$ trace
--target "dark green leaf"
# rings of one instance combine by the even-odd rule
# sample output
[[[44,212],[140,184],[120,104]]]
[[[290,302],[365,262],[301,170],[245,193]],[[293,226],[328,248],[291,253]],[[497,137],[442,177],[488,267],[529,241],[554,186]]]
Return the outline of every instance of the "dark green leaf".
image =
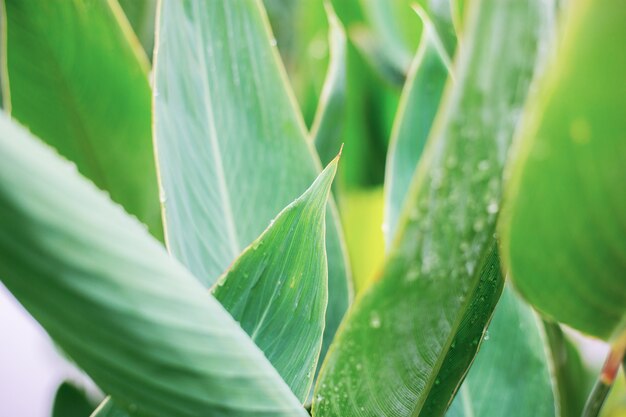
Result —
[[[63,382],[57,390],[53,404],[52,417],[85,417],[89,415],[93,408],[93,406],[87,398],[85,393],[69,382]]]
[[[205,285],[211,285],[250,243],[260,235],[272,218],[311,185],[321,168],[290,91],[260,1],[162,0],[156,61],[155,126],[168,247]],[[327,248],[329,271],[329,299],[324,338],[324,352],[336,330],[349,302],[351,291],[341,232],[334,208],[330,203],[327,219]]]
[[[280,213],[264,233],[251,244],[234,263],[213,289],[215,296],[262,350],[298,398],[303,402],[308,398],[319,358],[328,296],[327,279],[328,273],[325,246],[325,214],[329,191],[337,168],[337,158],[327,167],[308,190]]]
[[[152,234],[161,238],[162,229],[151,134],[150,89],[147,76],[148,64],[117,4],[113,1],[95,0],[58,0],[36,1],[4,0],[7,18],[7,38],[5,68],[8,72],[8,82],[3,85],[9,100],[5,104],[15,118],[77,165],[79,171],[102,189],[109,192],[113,200],[123,205],[127,211],[148,225]]]
[[[118,404],[132,415],[167,416],[307,416],[306,411],[262,353],[214,297],[133,219],[50,150],[4,116],[0,116],[0,278],[4,284],[53,338]]]
[[[315,416],[439,416],[444,414],[476,352],[480,338],[501,292],[502,284],[494,234],[500,194],[501,177],[509,144],[528,90],[541,42],[548,27],[548,4],[542,0],[507,2],[496,0],[474,0],[471,5],[464,45],[456,62],[457,81],[444,96],[443,109],[435,123],[409,192],[409,202],[399,222],[399,233],[379,280],[361,295],[351,309],[323,366],[316,388],[313,410]]]
[[[494,312],[494,316],[484,337],[483,342],[467,377],[463,383],[446,415],[448,417],[530,417],[552,417],[557,415],[548,359],[540,329],[541,324],[529,307],[507,286]]]
[[[626,193],[622,191],[626,178],[626,141],[623,133],[626,129],[626,84],[623,79],[626,72],[626,3],[619,1],[572,0],[565,12],[562,40],[557,54],[540,86],[540,92],[530,104],[520,136],[520,145],[507,187],[507,204],[501,220],[502,252],[517,288],[543,315],[594,336],[609,340],[626,330]]]

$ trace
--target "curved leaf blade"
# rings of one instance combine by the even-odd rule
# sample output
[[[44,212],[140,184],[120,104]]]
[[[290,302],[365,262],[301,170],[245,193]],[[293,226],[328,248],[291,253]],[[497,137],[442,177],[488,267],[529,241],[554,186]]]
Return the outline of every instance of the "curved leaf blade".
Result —
[[[329,45],[330,53],[328,69],[311,129],[311,136],[322,163],[328,163],[337,153],[341,146],[341,132],[343,128],[346,108],[346,84],[347,44],[345,31],[329,2],[325,3],[327,16],[329,24]]]
[[[213,294],[260,348],[295,394],[303,403],[308,397],[315,374],[321,347],[328,296],[327,280],[328,270],[325,249],[325,216],[328,197],[339,159],[334,159],[305,193],[282,211],[263,234],[244,251],[213,289]]]
[[[534,71],[535,64],[546,27],[547,4],[542,0],[511,2],[484,0],[472,2],[465,41],[456,62],[457,82],[447,93],[410,189],[410,202],[400,220],[399,233],[379,280],[357,298],[323,366],[316,388],[313,410],[315,416],[439,416],[444,414],[476,352],[478,344],[502,289],[502,281],[494,236],[502,172],[509,144]],[[456,158],[457,164],[450,164],[450,157]]]
[[[423,25],[423,32],[419,47],[410,69],[401,97],[392,133],[387,157],[385,189],[385,241],[390,245],[397,231],[397,223],[419,160],[432,126],[449,73],[450,64],[449,59],[439,41],[431,22],[425,14],[420,12]]]
[[[168,248],[205,285],[211,285],[250,242],[257,238],[275,215],[309,187],[320,170],[320,165],[289,90],[261,3],[257,1],[162,0],[161,4],[155,73],[156,89],[154,98],[155,128]],[[327,220],[327,250],[329,270],[329,299],[323,348],[325,352],[349,303],[351,291],[342,235],[332,202]]]
[[[262,353],[214,297],[207,293],[197,280],[167,253],[160,243],[151,237],[144,228],[72,169],[71,165],[55,156],[51,150],[39,143],[24,129],[14,124],[4,116],[0,116],[0,276],[4,284],[60,345],[117,404],[133,415],[170,416],[307,416],[306,412]]]
[[[621,192],[625,180],[626,146],[623,133],[626,129],[626,93],[624,78],[626,71],[626,56],[623,46],[626,41],[626,4],[609,0],[601,5],[589,0],[577,0],[569,3],[565,16],[561,46],[541,85],[541,91],[529,106],[529,113],[520,135],[520,145],[507,187],[507,204],[501,220],[502,252],[515,284],[524,297],[545,316],[566,324],[591,335],[608,340],[626,330],[626,241],[624,237],[626,218],[626,193]]]
[[[537,416],[542,417],[556,417],[555,401],[546,351],[538,320],[530,308],[522,302],[509,286],[506,286],[496,308],[483,342],[469,373],[445,416],[450,417],[498,417],[502,416],[519,417]]]
[[[162,238],[162,230],[155,165],[151,137],[150,94],[147,60],[115,0],[53,0],[42,2],[4,0],[7,27],[5,67],[8,78],[3,85],[13,117],[77,165],[79,171],[102,189],[108,191],[113,199],[147,225],[154,236]]]

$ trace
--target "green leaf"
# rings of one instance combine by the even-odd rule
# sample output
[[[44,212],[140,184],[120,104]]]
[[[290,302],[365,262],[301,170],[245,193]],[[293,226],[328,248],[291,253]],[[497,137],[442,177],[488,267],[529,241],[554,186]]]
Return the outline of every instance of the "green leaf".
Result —
[[[607,1],[599,4],[590,0],[572,0],[565,10],[562,40],[554,60],[540,86],[540,91],[528,107],[528,113],[520,133],[520,145],[507,187],[506,209],[501,217],[502,252],[516,286],[525,298],[545,316],[602,339],[609,340],[626,330],[626,241],[624,234],[626,219],[626,193],[620,191],[625,181],[626,143],[622,135],[626,128],[626,92],[624,78],[626,71],[626,54],[618,53],[626,42],[626,4],[618,1]]]
[[[450,408],[446,417],[502,417],[525,417],[532,416],[543,417],[556,416],[555,402],[547,356],[540,328],[541,324],[531,309],[520,300],[510,287],[506,286],[484,338],[480,350]]]
[[[577,348],[565,335],[558,324],[544,321],[544,327],[552,365],[553,373],[553,377],[558,398],[560,417],[577,417],[581,416],[585,403],[585,399],[590,391],[594,382],[594,378],[590,371],[586,369],[581,359]]]
[[[168,248],[203,283],[210,286],[252,241],[260,235],[274,216],[309,187],[320,170],[320,164],[291,95],[261,4],[257,1],[164,0],[161,4],[156,62],[155,127]],[[334,206],[331,202],[327,219],[327,251],[329,270],[329,299],[323,349],[324,354],[347,308],[351,295],[348,269],[340,227]]]
[[[214,295],[261,349],[295,394],[303,403],[308,397],[314,378],[321,347],[328,296],[327,280],[328,274],[325,246],[325,218],[328,196],[337,167],[337,157],[327,167],[308,190],[280,213],[264,233],[251,244],[234,263],[213,289]]]
[[[111,398],[112,397],[107,397],[93,412],[89,417],[128,417],[128,414],[123,410],[115,406]]]
[[[314,416],[439,416],[444,414],[476,352],[479,340],[498,299],[503,286],[494,235],[502,172],[508,147],[526,95],[542,40],[548,28],[548,5],[542,0],[507,3],[496,0],[474,0],[471,5],[464,45],[456,62],[457,81],[446,94],[409,192],[409,202],[399,222],[399,233],[378,281],[361,294],[351,309],[326,359],[316,386],[313,408]]]
[[[420,11],[423,27],[421,42],[408,74],[407,82],[404,86],[391,137],[387,159],[385,189],[385,237],[389,246],[397,232],[397,222],[408,191],[438,108],[450,68],[450,60],[439,40],[432,24],[424,13]]]
[[[72,165],[60,159],[47,147],[39,143],[24,129],[14,124],[4,116],[0,116],[0,277],[3,283],[63,349],[120,406],[133,415],[168,416],[307,416],[306,411],[262,353],[214,297],[185,269],[138,223],[72,169]]]
[[[341,134],[344,124],[346,105],[346,73],[347,49],[345,32],[330,3],[325,3],[330,28],[329,33],[330,56],[328,70],[311,130],[311,136],[322,163],[328,163],[337,153],[341,146]]]
[[[142,46],[147,55],[151,57],[153,52],[154,44],[157,0],[118,0],[126,16]]]
[[[43,2],[4,0],[7,20],[6,55],[1,73],[9,76],[4,81],[5,104],[15,118],[77,165],[79,171],[90,179],[100,188],[109,192],[112,199],[149,226],[151,233],[157,237],[162,237],[162,229],[155,167],[151,136],[150,89],[147,76],[148,68],[147,61],[118,5],[112,0],[51,0]]]
[[[52,412],[52,417],[84,417],[90,414],[93,407],[91,403],[87,398],[85,393],[69,382],[63,382],[59,387],[55,395]]]

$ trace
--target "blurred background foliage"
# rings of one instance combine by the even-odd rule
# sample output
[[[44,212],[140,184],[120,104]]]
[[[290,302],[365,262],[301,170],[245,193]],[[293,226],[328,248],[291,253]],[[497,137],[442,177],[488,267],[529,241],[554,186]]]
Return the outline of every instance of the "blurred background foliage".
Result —
[[[341,142],[345,144],[336,184],[339,191],[335,193],[346,237],[350,259],[360,261],[352,264],[356,292],[365,289],[382,265],[384,255],[383,222],[383,184],[388,145],[402,87],[410,64],[420,39],[422,22],[410,7],[416,2],[425,4],[429,0],[332,0],[330,3],[345,29],[347,37],[345,118],[341,133]],[[323,0],[263,0],[287,74],[307,127],[312,126],[329,64],[329,22]],[[152,61],[157,0],[118,0],[147,56]],[[72,416],[87,415],[93,408],[93,400],[87,400],[82,390],[65,381],[58,389],[53,407],[53,416]],[[626,416],[626,379],[621,371],[602,413],[606,417]],[[601,364],[598,360],[605,352],[589,349],[582,337],[576,336],[574,345],[580,347],[587,374],[596,374]],[[455,25],[461,25],[463,0],[455,0]]]

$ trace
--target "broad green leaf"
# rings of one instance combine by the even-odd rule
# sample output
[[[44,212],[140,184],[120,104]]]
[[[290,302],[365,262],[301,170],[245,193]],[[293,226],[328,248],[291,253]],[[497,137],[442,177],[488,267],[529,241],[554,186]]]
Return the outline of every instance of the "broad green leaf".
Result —
[[[502,252],[517,288],[543,315],[608,341],[626,330],[626,240],[624,234],[626,219],[626,193],[620,192],[626,179],[626,141],[623,133],[626,129],[626,82],[626,54],[623,47],[626,42],[626,3],[614,1],[571,0],[565,10],[562,39],[559,49],[540,86],[540,91],[529,105],[507,191],[506,209],[501,217]]]
[[[328,70],[311,130],[311,136],[322,163],[328,163],[337,153],[341,146],[341,134],[344,123],[346,98],[346,59],[347,49],[345,32],[330,3],[325,3],[329,22],[329,44],[330,54]]]
[[[471,3],[464,46],[457,57],[455,71],[457,82],[449,87],[409,192],[409,202],[399,222],[399,233],[378,281],[360,295],[343,324],[323,365],[316,387],[313,410],[315,416],[439,416],[444,414],[476,352],[480,339],[498,299],[503,286],[494,235],[502,172],[509,144],[524,101],[547,24],[547,4],[543,0],[504,2],[497,0],[476,0]]]
[[[79,171],[102,189],[108,191],[113,199],[147,225],[154,236],[161,238],[162,229],[155,167],[151,136],[150,93],[147,61],[115,0],[57,0],[37,1],[3,0],[7,18],[6,53],[2,73],[8,72],[8,82],[4,82],[6,107],[11,109],[12,116],[78,166]]]
[[[126,16],[142,46],[147,55],[151,58],[153,51],[154,45],[156,12],[157,0],[118,0]]]
[[[544,321],[543,325],[549,350],[552,366],[553,378],[558,399],[560,417],[577,417],[581,416],[584,406],[586,397],[591,390],[593,382],[593,377],[583,364],[576,346],[571,342],[563,332],[558,324]]]
[[[451,417],[504,417],[552,417],[557,415],[548,359],[540,327],[540,322],[528,306],[523,303],[508,285],[506,286],[484,338],[483,342],[467,377],[461,386],[446,416]]]
[[[63,382],[58,388],[54,399],[52,413],[52,417],[84,417],[90,414],[93,406],[87,398],[85,393],[69,382]]]
[[[144,228],[76,172],[73,167],[4,116],[0,116],[0,278],[4,284],[62,348],[72,357],[115,402],[132,415],[169,416],[307,416],[300,403],[261,352],[215,298],[154,239]]]
[[[215,296],[258,346],[302,402],[308,397],[316,370],[321,347],[328,296],[327,280],[328,272],[325,245],[325,218],[328,196],[337,167],[337,157],[328,166],[306,192],[283,210],[273,221],[266,231],[247,248],[217,283],[213,290]]]
[[[258,237],[275,215],[309,187],[320,170],[320,165],[290,91],[260,1],[244,1],[162,0],[161,5],[155,74],[155,129],[168,245],[170,250],[204,284],[211,285],[252,240]],[[348,269],[336,210],[331,202],[327,219],[327,241],[329,297],[323,348],[325,352],[348,305],[351,294]]]
[[[391,138],[387,159],[385,189],[385,241],[390,245],[396,233],[398,219],[418,163],[435,117],[449,72],[450,60],[443,48],[431,23],[423,12],[420,12],[423,28],[421,42],[410,69],[402,94]]]
[[[123,410],[115,406],[111,398],[112,397],[107,397],[93,412],[89,417],[128,417],[128,414]]]

